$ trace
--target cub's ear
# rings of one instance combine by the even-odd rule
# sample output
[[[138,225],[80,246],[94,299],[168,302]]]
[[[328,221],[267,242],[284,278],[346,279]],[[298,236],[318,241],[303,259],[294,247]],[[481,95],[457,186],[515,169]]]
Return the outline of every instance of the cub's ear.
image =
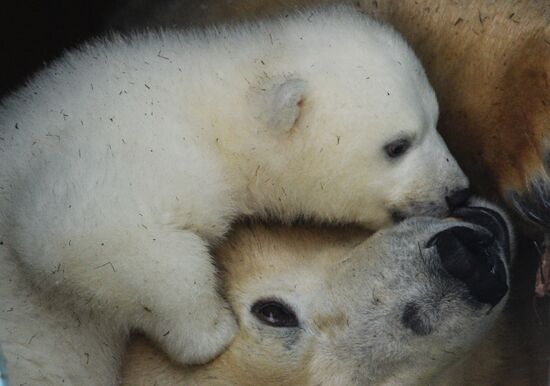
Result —
[[[275,85],[272,89],[267,91],[268,93],[266,100],[267,104],[265,107],[267,109],[266,120],[267,128],[277,133],[282,133],[290,131],[294,126],[300,117],[307,84],[303,79],[286,79],[283,83]]]

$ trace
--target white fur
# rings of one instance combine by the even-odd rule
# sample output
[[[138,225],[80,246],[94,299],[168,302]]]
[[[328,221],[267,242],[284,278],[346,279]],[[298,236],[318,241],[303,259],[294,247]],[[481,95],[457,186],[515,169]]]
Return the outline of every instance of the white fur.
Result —
[[[42,293],[32,286],[23,270],[13,261],[7,257],[5,251],[1,251],[0,290],[0,346],[7,359],[7,373],[10,386],[27,385],[112,385],[116,384],[127,335],[122,326],[113,325],[113,321],[107,320],[101,309],[87,312],[77,312],[68,307],[62,296],[56,296],[50,292]]]
[[[268,110],[269,118],[267,122],[269,128],[277,133],[278,132],[286,133],[294,127],[300,115],[300,105],[305,97],[306,93],[306,83],[300,79],[289,79],[267,94],[269,99],[268,102]]]
[[[240,331],[227,350],[214,360],[202,366],[180,367],[145,350],[133,348],[126,363],[124,385],[301,385],[393,385],[460,384],[470,356],[487,348],[487,335],[504,308],[505,298],[495,306],[472,303],[466,295],[466,287],[445,273],[439,262],[441,257],[435,249],[426,245],[436,234],[454,227],[480,227],[460,220],[420,217],[405,221],[393,228],[381,231],[370,237],[367,232],[354,229],[312,229],[265,226],[240,226],[225,245],[216,252],[224,269],[224,291],[239,319]],[[128,331],[107,318],[114,310],[97,310],[93,313],[78,313],[65,307],[61,297],[54,293],[40,294],[31,288],[25,274],[7,258],[7,270],[0,272],[0,296],[4,300],[0,312],[1,337],[7,356],[12,385],[115,385]],[[270,299],[284,303],[296,314],[300,327],[271,327],[260,321],[252,312],[254,303]],[[428,334],[417,334],[403,322],[403,312],[409,303],[415,304],[431,328]],[[497,258],[505,260],[504,245],[500,245]],[[502,214],[497,208],[478,201],[475,206],[491,207]]]
[[[77,312],[104,313],[113,329],[142,329],[177,360],[189,363],[209,360],[229,343],[236,329],[234,318],[216,292],[216,277],[207,248],[222,239],[232,221],[241,215],[274,216],[287,222],[301,216],[321,221],[358,222],[375,229],[391,223],[391,212],[443,214],[446,210],[444,197],[452,190],[465,187],[468,182],[435,129],[438,112],[435,96],[415,55],[395,32],[348,8],[330,8],[275,21],[197,32],[150,34],[99,41],[71,52],[35,76],[28,85],[4,100],[0,110],[0,236],[3,254],[19,263],[37,289],[62,293]],[[388,160],[382,148],[403,134],[415,139],[411,150],[400,160]],[[1,327],[2,340],[10,332]]]

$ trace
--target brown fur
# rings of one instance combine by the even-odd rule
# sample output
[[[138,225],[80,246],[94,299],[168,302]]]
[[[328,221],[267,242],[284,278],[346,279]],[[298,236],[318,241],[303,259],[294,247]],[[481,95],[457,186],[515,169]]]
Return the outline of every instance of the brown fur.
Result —
[[[440,131],[475,186],[487,193],[499,193],[503,198],[510,189],[527,190],[526,184],[531,177],[544,171],[541,152],[550,132],[550,109],[544,108],[548,103],[548,77],[550,73],[550,43],[544,38],[548,31],[549,9],[542,1],[500,2],[491,3],[471,1],[457,3],[445,2],[440,5],[422,7],[422,12],[413,16],[404,12],[390,12],[386,9],[374,12],[395,25],[410,41],[423,61],[440,100],[441,112]]]

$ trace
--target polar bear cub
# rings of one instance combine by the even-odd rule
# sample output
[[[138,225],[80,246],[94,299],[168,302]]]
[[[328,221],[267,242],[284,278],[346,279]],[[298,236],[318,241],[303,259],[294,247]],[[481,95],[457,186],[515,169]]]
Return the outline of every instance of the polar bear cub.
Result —
[[[233,219],[242,216],[275,217],[287,222],[300,217],[321,221],[357,222],[374,229],[413,214],[439,215],[462,199],[467,180],[435,129],[438,113],[436,98],[415,55],[398,34],[350,8],[336,7],[297,14],[288,18],[204,31],[149,33],[91,43],[69,53],[36,75],[27,85],[2,101],[0,112],[0,234],[3,252],[19,262],[38,289],[61,291],[78,312],[102,312],[114,328],[142,329],[178,361],[191,363],[207,361],[225,347],[237,331],[234,317],[216,291],[216,276],[208,249],[222,239]]]

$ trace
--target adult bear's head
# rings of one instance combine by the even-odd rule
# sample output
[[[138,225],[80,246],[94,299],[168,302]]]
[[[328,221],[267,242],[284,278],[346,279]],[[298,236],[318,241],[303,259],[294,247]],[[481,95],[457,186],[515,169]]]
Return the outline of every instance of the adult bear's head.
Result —
[[[474,344],[483,338],[503,308],[508,289],[511,236],[508,222],[499,210],[479,202],[475,207],[462,208],[449,219],[422,217],[411,218],[390,229],[382,230],[369,237],[365,231],[345,229],[333,230],[253,226],[239,228],[219,252],[224,274],[225,293],[239,320],[240,332],[225,353],[209,364],[185,369],[158,363],[158,357],[145,354],[144,349],[134,349],[130,355],[129,384],[268,385],[360,385],[373,384],[396,385],[421,385],[431,383],[452,363],[460,361]]]

